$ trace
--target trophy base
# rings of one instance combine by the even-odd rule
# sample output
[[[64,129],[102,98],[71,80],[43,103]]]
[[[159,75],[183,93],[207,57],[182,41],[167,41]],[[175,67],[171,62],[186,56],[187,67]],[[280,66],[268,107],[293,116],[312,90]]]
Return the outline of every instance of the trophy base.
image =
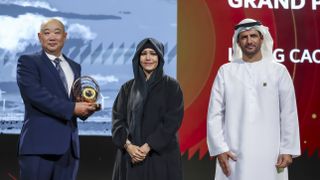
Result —
[[[96,110],[96,111],[100,111],[101,109],[101,104],[97,103],[95,104]]]

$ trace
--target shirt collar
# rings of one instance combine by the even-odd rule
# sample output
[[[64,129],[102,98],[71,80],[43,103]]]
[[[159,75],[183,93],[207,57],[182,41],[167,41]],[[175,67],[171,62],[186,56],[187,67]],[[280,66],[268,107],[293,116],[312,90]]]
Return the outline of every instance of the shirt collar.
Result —
[[[62,54],[58,57],[55,56],[47,53],[46,51],[45,53],[50,60],[53,61],[57,58],[59,58],[62,62],[66,60],[65,59]]]

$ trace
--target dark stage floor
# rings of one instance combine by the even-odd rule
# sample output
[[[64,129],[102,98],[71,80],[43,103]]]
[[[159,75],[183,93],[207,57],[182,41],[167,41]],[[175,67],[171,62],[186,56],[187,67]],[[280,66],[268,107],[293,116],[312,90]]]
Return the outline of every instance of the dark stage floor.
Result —
[[[111,138],[109,137],[82,136],[80,139],[81,143],[81,156],[80,167],[78,175],[78,180],[107,180],[111,179],[112,170],[115,150],[111,142]],[[14,135],[1,135],[0,136],[0,180],[11,180],[18,179],[18,165],[16,157],[16,145],[18,136]],[[295,159],[289,170],[290,180],[320,180],[320,158],[318,158],[316,154],[311,157],[307,157],[305,154],[300,157]],[[188,161],[186,153],[182,157],[183,161],[184,177],[185,180],[213,180],[214,166],[214,160],[212,160],[207,156],[199,161],[197,155]],[[257,167],[260,165],[257,161]]]

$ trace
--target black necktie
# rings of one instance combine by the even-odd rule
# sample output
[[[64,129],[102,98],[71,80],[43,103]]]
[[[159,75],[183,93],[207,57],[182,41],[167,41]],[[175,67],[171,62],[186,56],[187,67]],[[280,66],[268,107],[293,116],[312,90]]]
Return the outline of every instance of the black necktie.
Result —
[[[68,86],[65,74],[60,64],[61,60],[62,59],[57,58],[55,59],[54,60],[55,66],[58,72],[64,86],[67,93],[68,93]]]

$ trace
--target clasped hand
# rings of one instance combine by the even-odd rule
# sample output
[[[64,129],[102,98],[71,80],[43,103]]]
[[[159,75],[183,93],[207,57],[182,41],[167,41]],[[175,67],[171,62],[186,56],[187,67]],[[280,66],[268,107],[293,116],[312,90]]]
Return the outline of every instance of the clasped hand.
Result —
[[[145,144],[139,147],[139,146],[133,144],[129,144],[126,149],[131,158],[131,161],[133,164],[141,162],[145,159],[148,154],[150,150],[150,148],[148,144],[146,142]]]

